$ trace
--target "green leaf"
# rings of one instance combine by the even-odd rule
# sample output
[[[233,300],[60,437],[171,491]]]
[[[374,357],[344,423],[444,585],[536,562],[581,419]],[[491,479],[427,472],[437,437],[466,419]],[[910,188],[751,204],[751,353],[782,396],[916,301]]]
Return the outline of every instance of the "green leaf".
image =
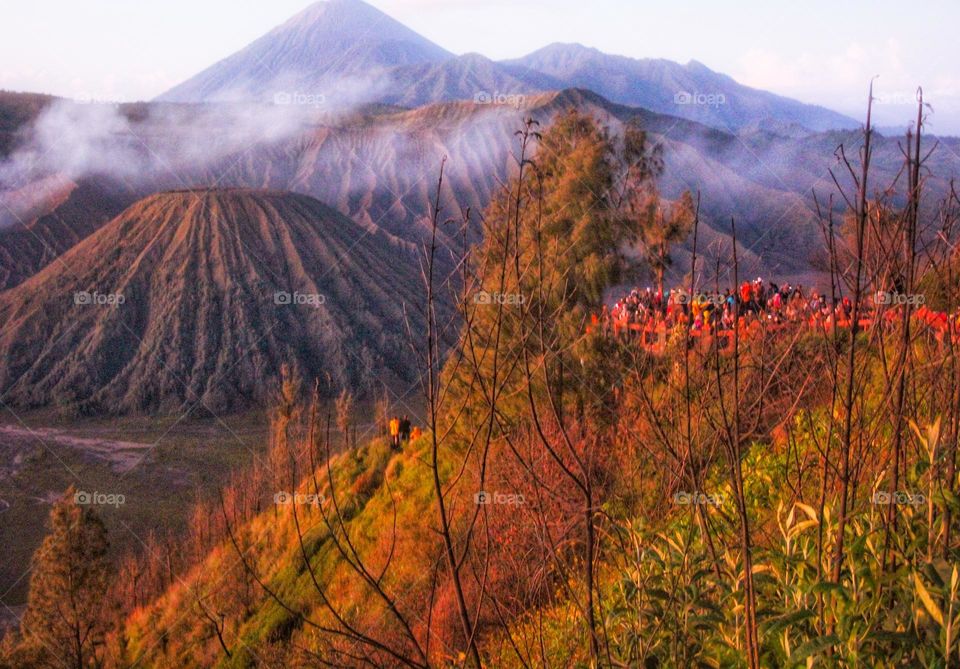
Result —
[[[816,512],[814,508],[809,505],[800,502],[796,502],[796,506],[800,508],[808,516],[811,521],[818,522],[818,517]]]
[[[845,587],[837,583],[827,581],[823,581],[815,584],[810,590],[811,594],[836,594],[840,596],[845,600],[849,599],[849,595]]]
[[[916,589],[918,595],[925,608],[932,618],[942,627],[944,623],[943,618],[943,614],[940,608],[933,599],[921,580],[918,574],[914,572],[913,576]]]
[[[809,657],[816,655],[833,646],[839,644],[840,641],[837,635],[832,634],[810,639],[796,648],[787,661],[792,665],[799,663]]]
[[[799,610],[793,612],[781,615],[771,619],[769,625],[765,631],[768,634],[775,634],[797,623],[815,616],[816,612],[812,610]]]
[[[911,632],[899,632],[883,630],[870,631],[866,636],[864,640],[885,643],[893,643],[901,645],[908,644],[918,644],[919,642],[915,634]]]

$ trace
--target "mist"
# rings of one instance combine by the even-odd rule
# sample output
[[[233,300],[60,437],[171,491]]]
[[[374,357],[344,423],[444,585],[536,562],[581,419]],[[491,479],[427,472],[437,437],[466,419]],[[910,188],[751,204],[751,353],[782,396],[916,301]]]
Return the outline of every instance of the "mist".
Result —
[[[113,179],[138,191],[160,181],[179,187],[191,186],[190,176],[232,154],[285,140],[315,124],[320,110],[302,105],[263,104],[114,104],[57,100],[48,107],[27,127],[20,130],[21,138],[10,155],[0,163],[0,202],[16,220],[41,206],[63,184],[95,176]]]

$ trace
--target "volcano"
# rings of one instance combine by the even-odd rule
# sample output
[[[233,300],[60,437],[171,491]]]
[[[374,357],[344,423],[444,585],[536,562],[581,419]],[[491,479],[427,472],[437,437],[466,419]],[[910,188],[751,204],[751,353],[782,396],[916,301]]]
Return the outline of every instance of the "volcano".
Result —
[[[380,232],[367,229],[311,197],[283,192],[242,189],[166,191],[139,201],[33,277],[0,296],[0,395],[5,403],[24,407],[56,405],[80,412],[169,412],[201,407],[213,412],[239,409],[267,401],[284,364],[306,381],[316,378],[330,394],[344,387],[362,391],[378,383],[401,384],[414,380],[406,323],[417,329],[416,306],[421,290],[418,260],[413,249]]]
[[[229,102],[248,100],[295,102],[296,95],[321,95],[323,100],[331,104],[344,103],[369,96],[378,74],[395,67],[436,63],[451,59],[453,55],[362,0],[325,0],[312,5],[238,52],[219,62],[165,93],[158,99],[165,102],[224,101]]]

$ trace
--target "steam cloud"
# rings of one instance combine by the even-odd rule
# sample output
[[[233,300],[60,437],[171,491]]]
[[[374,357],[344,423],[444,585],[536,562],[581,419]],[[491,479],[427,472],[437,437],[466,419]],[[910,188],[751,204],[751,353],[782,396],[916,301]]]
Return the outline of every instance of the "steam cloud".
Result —
[[[302,106],[263,104],[174,105],[170,104],[121,105],[58,100],[45,110],[24,132],[17,147],[0,165],[0,226],[27,214],[69,182],[95,175],[104,175],[136,188],[155,183],[158,177],[175,186],[190,186],[188,174],[195,174],[216,161],[259,144],[272,144],[293,136],[315,122],[320,111]]]

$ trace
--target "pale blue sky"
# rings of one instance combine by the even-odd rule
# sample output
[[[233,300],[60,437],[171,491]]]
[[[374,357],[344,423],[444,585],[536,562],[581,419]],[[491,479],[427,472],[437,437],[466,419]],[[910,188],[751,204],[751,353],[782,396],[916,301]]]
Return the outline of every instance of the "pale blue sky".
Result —
[[[960,129],[960,0],[937,0],[906,4],[901,0],[745,0],[720,2],[707,0],[371,0],[374,5],[454,53],[478,52],[495,59],[518,56],[555,41],[576,41],[608,52],[637,57],[661,57],[682,62],[695,59],[744,83],[861,117],[869,77],[878,73],[878,120],[883,124],[907,119],[916,84],[922,84],[935,107],[931,129],[960,135]],[[69,96],[113,100],[148,99],[238,49],[311,3],[305,0],[0,0],[0,88],[48,92]]]

